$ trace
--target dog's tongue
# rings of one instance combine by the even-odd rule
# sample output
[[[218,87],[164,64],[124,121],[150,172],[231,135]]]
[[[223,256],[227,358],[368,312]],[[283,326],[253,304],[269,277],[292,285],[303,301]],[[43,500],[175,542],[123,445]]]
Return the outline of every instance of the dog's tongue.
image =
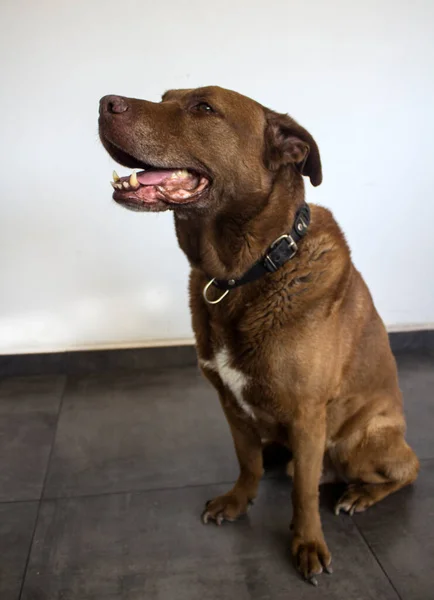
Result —
[[[161,185],[173,175],[177,171],[174,169],[168,169],[166,170],[145,171],[137,172],[137,178],[140,184],[145,186],[150,185]]]

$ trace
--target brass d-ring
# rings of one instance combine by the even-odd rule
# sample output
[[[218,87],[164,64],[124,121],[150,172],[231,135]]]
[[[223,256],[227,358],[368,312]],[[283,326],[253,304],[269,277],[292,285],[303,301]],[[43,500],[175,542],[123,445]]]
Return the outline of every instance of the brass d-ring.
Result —
[[[207,296],[207,292],[210,287],[214,282],[215,278],[211,279],[206,285],[203,290],[203,296],[205,300],[208,304],[213,304],[211,305],[217,304],[223,300],[226,297],[230,290],[226,290],[218,299],[214,300],[210,300]]]

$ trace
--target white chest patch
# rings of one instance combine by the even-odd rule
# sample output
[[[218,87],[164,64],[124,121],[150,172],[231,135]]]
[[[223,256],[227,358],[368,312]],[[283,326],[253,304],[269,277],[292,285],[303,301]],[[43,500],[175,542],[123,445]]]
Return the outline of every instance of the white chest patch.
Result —
[[[249,382],[249,378],[242,372],[230,366],[230,356],[228,350],[224,347],[216,353],[214,360],[208,361],[200,360],[202,366],[213,370],[217,372],[225,386],[231,391],[242,410],[254,420],[256,420],[256,417],[250,405],[243,399],[243,391]]]

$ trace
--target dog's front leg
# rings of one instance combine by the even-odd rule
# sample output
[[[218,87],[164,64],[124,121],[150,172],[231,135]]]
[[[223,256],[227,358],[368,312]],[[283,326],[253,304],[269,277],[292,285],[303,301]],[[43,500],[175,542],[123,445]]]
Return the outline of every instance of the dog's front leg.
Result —
[[[246,422],[233,415],[225,407],[223,401],[221,401],[229,423],[240,468],[240,473],[237,481],[232,489],[225,494],[207,502],[202,518],[204,524],[213,519],[219,526],[224,520],[231,521],[246,513],[256,495],[259,483],[263,473],[262,443],[259,434]]]
[[[324,569],[330,573],[331,556],[324,539],[319,512],[319,483],[322,467],[325,446],[326,426],[326,419],[325,410],[317,404],[303,400],[302,410],[296,415],[291,424],[291,445],[294,457],[293,502],[293,515],[292,526],[293,530],[292,553],[296,565],[303,577],[316,585],[315,575],[320,574]]]

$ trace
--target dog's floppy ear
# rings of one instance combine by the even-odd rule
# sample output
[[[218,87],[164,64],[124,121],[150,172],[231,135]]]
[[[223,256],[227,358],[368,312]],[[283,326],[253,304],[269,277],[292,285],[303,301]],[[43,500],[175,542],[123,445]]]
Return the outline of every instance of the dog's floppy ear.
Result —
[[[276,113],[269,110],[266,114],[265,145],[265,164],[270,170],[277,171],[280,167],[291,163],[296,165],[301,174],[309,177],[312,185],[317,186],[322,182],[322,172],[321,161],[318,147],[312,136],[292,118],[285,114]]]

